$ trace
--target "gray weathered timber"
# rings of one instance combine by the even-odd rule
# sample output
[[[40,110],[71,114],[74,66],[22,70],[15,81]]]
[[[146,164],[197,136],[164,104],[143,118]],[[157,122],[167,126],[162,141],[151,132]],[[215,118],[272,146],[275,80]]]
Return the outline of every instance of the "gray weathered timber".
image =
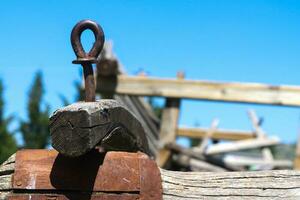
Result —
[[[264,199],[274,200],[289,199],[293,200],[300,199],[300,172],[296,171],[270,171],[248,172],[178,172],[163,170],[161,170],[163,186],[163,194],[164,200],[179,200],[202,199],[235,200],[246,199],[250,200],[257,199]]]
[[[256,135],[251,131],[232,130],[216,129],[214,133],[211,135],[211,139],[220,140],[240,140],[256,138]],[[179,127],[177,130],[177,136],[181,136],[198,139],[201,139],[205,137],[207,133],[210,128],[199,128],[201,127],[193,128]]]
[[[250,172],[178,172],[165,170],[161,169],[161,173],[163,190],[163,200],[190,200],[207,199],[236,200],[243,199],[254,200],[267,199],[271,200],[275,199],[295,200],[300,198],[300,171],[285,170]],[[0,188],[0,200],[7,200],[7,196],[12,192],[11,179],[14,169],[11,169],[9,174],[4,175],[0,175],[1,180],[0,183],[6,187]],[[4,171],[3,167],[7,168],[6,164],[0,165],[0,171]],[[1,178],[5,176],[7,178]]]
[[[142,96],[158,96],[172,98],[202,99],[205,100],[216,101],[235,102],[246,103],[267,104],[285,106],[300,106],[300,86],[276,85],[278,86],[256,83],[221,82],[187,80],[173,79],[166,79],[143,77],[132,77],[124,75],[118,75],[116,80],[105,79],[101,80],[101,84],[98,88],[98,92],[115,92],[115,94],[122,94]]]
[[[15,154],[13,154],[9,159],[2,164],[0,166],[0,200],[6,200],[8,195],[12,189],[12,175],[14,171],[15,161]]]
[[[156,124],[148,114],[148,112],[144,112],[145,108],[146,109],[143,105],[147,103],[142,101],[144,100],[137,97],[125,95],[115,95],[115,99],[119,102],[126,106],[127,109],[134,113],[141,123],[145,131],[151,153],[153,155],[157,155],[158,149],[159,149],[158,140],[159,140],[158,136],[159,128],[159,124]]]
[[[104,151],[114,150],[123,151],[141,151],[151,155],[149,149],[147,139],[143,127],[137,118],[121,104],[114,100],[101,100],[97,102],[78,102],[57,110],[50,118],[50,132],[52,139],[52,145],[56,150],[64,155],[73,157],[82,155],[89,151],[97,146]]]

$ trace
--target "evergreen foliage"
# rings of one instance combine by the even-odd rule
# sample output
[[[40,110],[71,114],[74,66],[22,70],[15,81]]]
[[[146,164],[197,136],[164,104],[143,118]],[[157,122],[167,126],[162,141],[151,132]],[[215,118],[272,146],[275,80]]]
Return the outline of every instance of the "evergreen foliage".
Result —
[[[6,160],[9,156],[16,152],[17,148],[17,146],[14,136],[13,138],[13,133],[8,130],[8,127],[13,118],[12,116],[5,118],[4,113],[4,108],[5,104],[3,94],[4,89],[3,84],[1,78],[0,80],[0,164]]]
[[[48,120],[50,109],[47,104],[43,110],[42,106],[42,102],[44,93],[44,89],[42,79],[42,72],[37,72],[34,78],[34,80],[28,94],[28,102],[27,106],[28,120],[20,122],[20,131],[23,137],[24,143],[24,148],[42,149],[48,147],[49,143],[50,136],[48,127],[49,119]]]

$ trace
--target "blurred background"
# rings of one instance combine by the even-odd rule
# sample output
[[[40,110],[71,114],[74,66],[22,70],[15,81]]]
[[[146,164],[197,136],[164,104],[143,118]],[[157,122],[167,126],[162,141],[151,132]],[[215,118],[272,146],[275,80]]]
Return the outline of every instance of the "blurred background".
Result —
[[[241,1],[230,0],[224,1],[211,0],[203,1],[192,0],[182,1],[171,0],[159,1],[136,0],[124,1],[101,1],[97,0],[85,1],[81,0],[75,1],[33,1],[2,0],[0,4],[0,59],[0,164],[19,148],[51,148],[48,127],[48,118],[51,113],[62,106],[79,100],[82,81],[81,67],[71,63],[75,58],[70,41],[70,33],[74,25],[82,19],[91,19],[96,21],[102,26],[107,40],[112,41],[114,52],[127,75],[136,75],[142,72],[150,76],[165,78],[175,78],[178,71],[185,72],[185,79],[218,81],[255,82],[276,85],[300,85],[299,73],[300,31],[299,23],[300,17],[300,2],[295,0],[279,1],[274,0],[266,1],[257,0]],[[209,127],[212,119],[218,118],[220,122],[219,127],[223,129],[232,129],[251,130],[253,127],[247,116],[246,110],[252,109],[265,120],[262,126],[267,134],[278,136],[284,147],[277,151],[273,150],[276,157],[293,160],[300,122],[299,108],[264,105],[225,103],[204,101],[182,100],[179,121],[179,126],[194,127]],[[85,48],[89,49],[93,42],[92,32],[86,30],[82,37]],[[151,98],[151,104],[157,111],[164,106],[164,98]],[[193,145],[190,138],[177,138],[178,143],[186,147]]]

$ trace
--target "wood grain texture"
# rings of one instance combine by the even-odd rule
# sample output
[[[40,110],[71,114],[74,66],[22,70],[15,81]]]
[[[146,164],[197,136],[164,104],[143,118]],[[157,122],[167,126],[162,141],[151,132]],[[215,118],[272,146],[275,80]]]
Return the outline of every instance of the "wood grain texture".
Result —
[[[94,148],[96,145],[105,151],[113,150],[134,152],[135,151],[141,151],[151,155],[149,150],[148,143],[144,130],[141,124],[134,114],[133,114],[121,104],[114,100],[101,100],[97,102],[78,102],[57,110],[50,118],[50,124],[49,124],[52,141],[52,146],[59,152],[67,156],[74,157],[82,155]]]
[[[201,199],[208,199],[235,200],[246,199],[250,200],[257,199],[279,199],[291,199],[295,200],[300,198],[300,172],[294,171],[271,171],[249,172],[176,172],[164,170],[161,170],[163,185],[163,190],[164,200],[178,200]]]
[[[285,170],[250,172],[178,172],[165,170],[161,169],[161,173],[163,189],[163,200],[181,200],[210,199],[233,200],[246,199],[250,200],[257,199],[276,199],[295,200],[300,198],[300,171]],[[7,196],[11,191],[11,180],[6,179],[7,187],[4,189],[0,189],[0,200],[7,200]],[[0,169],[1,171],[5,165],[0,165]],[[14,173],[11,171],[10,176]]]
[[[15,162],[15,154],[13,154],[9,159],[0,165],[0,200],[6,200],[12,189],[12,176],[14,172]]]
[[[296,86],[279,85],[279,86],[255,83],[222,82],[200,81],[173,79],[165,79],[142,77],[132,77],[123,75],[119,75],[112,83],[108,78],[107,80],[101,79],[101,83],[98,88],[98,92],[106,92],[113,91],[117,94],[123,94],[143,96],[159,96],[171,98],[204,99],[205,100],[218,101],[235,102],[248,103],[267,104],[289,106],[300,106],[300,87]]]

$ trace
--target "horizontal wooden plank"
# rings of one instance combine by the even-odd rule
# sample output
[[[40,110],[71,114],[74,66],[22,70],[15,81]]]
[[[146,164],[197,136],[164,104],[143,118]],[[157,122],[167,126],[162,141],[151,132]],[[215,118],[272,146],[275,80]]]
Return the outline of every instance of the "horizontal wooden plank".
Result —
[[[116,79],[102,78],[98,78],[98,92],[110,92],[114,91],[118,94],[123,94],[143,96],[158,96],[176,98],[198,99],[216,101],[236,102],[247,103],[266,104],[290,106],[300,106],[300,86],[295,86],[281,85],[277,86],[265,84],[253,83],[223,82],[198,81],[179,79],[166,79],[143,77],[132,77],[124,75],[119,75]]]
[[[228,200],[263,200],[286,199],[293,200],[300,199],[300,172],[298,171],[284,170],[245,172],[179,172],[175,171],[161,170],[163,185],[163,200],[187,200],[191,199]]]
[[[220,143],[212,145],[208,147],[205,153],[207,155],[212,155],[216,154],[225,153],[231,152],[244,150],[256,148],[260,148],[274,145],[279,144],[280,141],[279,138],[275,137],[269,137],[271,138],[266,138],[252,139],[237,141],[229,143]]]
[[[292,161],[288,160],[268,160],[261,158],[257,158],[246,156],[233,155],[232,155],[225,156],[224,161],[224,162],[229,165],[240,166],[260,165],[269,165],[274,167],[287,168],[292,168],[293,164]]]
[[[254,133],[250,131],[230,130],[218,129],[214,131],[210,138],[212,139],[221,140],[238,140],[251,139],[256,137]],[[177,136],[189,137],[190,138],[200,139],[204,138],[206,134],[209,129],[207,128],[189,128],[181,127],[177,129]]]

